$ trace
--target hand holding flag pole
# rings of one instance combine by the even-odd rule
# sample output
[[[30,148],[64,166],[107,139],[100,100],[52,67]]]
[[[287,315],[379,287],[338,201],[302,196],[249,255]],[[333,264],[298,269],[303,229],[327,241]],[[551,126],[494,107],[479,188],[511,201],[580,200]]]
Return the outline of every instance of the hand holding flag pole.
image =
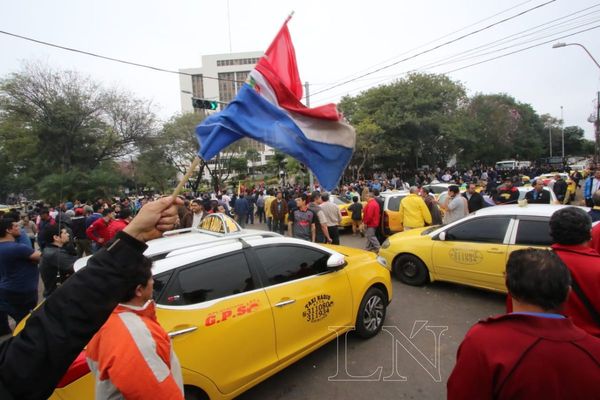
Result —
[[[172,194],[173,200],[179,195],[184,185],[186,184],[194,170],[198,167],[200,160],[199,156],[196,156],[193,161],[191,165],[184,176],[181,180],[178,185],[175,189]]]

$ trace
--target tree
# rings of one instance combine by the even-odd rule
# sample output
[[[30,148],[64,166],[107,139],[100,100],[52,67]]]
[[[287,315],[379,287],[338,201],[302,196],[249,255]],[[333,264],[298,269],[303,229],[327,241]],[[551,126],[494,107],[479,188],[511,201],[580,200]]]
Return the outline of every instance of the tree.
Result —
[[[83,171],[91,173],[97,168],[106,171],[103,163],[131,153],[156,133],[156,119],[148,102],[133,98],[128,94],[106,89],[89,78],[72,71],[55,71],[39,64],[28,64],[21,70],[0,81],[0,150],[7,161],[3,164],[3,168],[9,168],[8,175],[16,178],[11,181],[13,189],[19,189],[19,182],[35,183],[41,191],[47,187],[41,184],[50,174],[65,173],[72,171]]]
[[[173,183],[175,181],[177,170],[173,165],[169,163],[165,154],[165,150],[159,146],[147,146],[138,157],[136,163],[136,178],[138,185],[154,188],[158,193],[167,193],[174,189]]]

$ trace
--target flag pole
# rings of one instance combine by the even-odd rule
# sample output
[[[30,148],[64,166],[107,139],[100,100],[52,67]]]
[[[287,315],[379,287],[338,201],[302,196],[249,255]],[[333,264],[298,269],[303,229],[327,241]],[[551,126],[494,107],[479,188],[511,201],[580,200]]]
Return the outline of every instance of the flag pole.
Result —
[[[186,173],[181,180],[178,185],[175,189],[172,194],[173,200],[179,195],[184,185],[186,184],[194,170],[197,168],[200,161],[200,157],[196,156],[193,161],[191,165],[188,169]]]
[[[291,12],[286,19],[284,23],[284,25],[288,23],[286,22],[290,22],[288,21],[293,17],[294,13],[294,11],[291,11]]]

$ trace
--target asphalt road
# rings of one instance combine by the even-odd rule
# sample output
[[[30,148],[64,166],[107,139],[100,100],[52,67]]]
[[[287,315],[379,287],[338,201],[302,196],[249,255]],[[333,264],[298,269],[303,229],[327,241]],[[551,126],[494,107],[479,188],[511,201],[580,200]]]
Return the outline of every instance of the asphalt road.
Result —
[[[243,400],[260,399],[276,399],[295,400],[320,398],[337,399],[441,399],[446,397],[446,383],[454,365],[458,347],[468,329],[478,320],[504,312],[504,296],[497,294],[446,283],[436,283],[421,287],[412,287],[393,280],[394,298],[387,311],[385,330],[375,337],[365,341],[352,336],[333,341],[238,397]],[[366,240],[346,233],[341,236],[341,245],[363,248]]]

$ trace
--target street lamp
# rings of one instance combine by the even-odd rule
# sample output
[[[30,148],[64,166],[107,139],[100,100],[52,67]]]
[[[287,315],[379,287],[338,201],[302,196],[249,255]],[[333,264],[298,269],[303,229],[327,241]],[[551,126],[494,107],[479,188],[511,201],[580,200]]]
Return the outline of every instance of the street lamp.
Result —
[[[600,65],[592,55],[587,49],[586,47],[578,43],[571,43],[557,42],[551,47],[554,48],[559,48],[569,46],[578,46],[582,48],[589,56],[591,58],[598,68],[600,68]]]
[[[600,92],[598,92],[598,96],[597,113],[595,127],[595,154],[594,161],[596,165],[600,160]],[[593,61],[600,70],[600,65],[592,55],[587,49],[586,47],[578,43],[572,43],[556,42],[551,48],[559,48],[569,46],[578,46],[582,48],[588,55]]]

